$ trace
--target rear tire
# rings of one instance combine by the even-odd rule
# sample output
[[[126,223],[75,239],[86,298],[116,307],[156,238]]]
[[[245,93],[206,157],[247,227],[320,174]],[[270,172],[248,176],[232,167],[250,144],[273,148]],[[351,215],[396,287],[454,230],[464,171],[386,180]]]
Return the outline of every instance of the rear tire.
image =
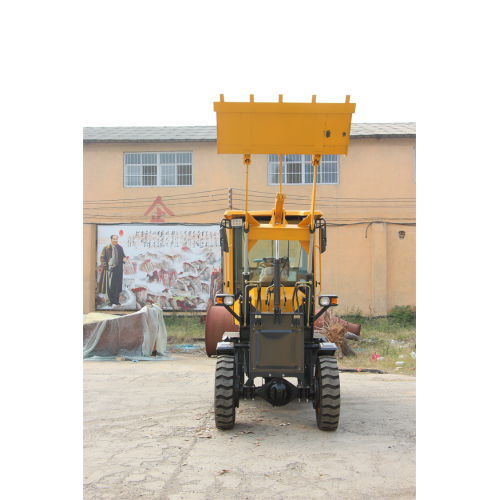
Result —
[[[235,419],[236,396],[235,379],[236,375],[235,370],[235,361],[233,356],[222,355],[217,357],[216,372],[215,377],[214,410],[216,429],[229,430],[234,427]]]
[[[317,392],[315,400],[316,417],[317,425],[320,430],[333,431],[337,429],[340,415],[340,385],[337,361],[333,356],[323,356],[318,358],[316,369],[317,385]]]

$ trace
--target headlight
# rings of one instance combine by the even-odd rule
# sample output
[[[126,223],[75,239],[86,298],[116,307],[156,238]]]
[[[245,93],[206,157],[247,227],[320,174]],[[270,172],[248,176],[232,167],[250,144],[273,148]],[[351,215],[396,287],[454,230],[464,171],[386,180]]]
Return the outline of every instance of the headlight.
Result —
[[[330,297],[325,296],[321,296],[323,297],[320,297],[319,302],[320,306],[325,307],[329,305],[330,305]]]
[[[334,306],[338,305],[338,296],[336,295],[320,295],[318,299],[319,305],[322,307]]]
[[[234,295],[224,294],[217,294],[216,297],[215,305],[226,306],[233,306],[234,304]]]

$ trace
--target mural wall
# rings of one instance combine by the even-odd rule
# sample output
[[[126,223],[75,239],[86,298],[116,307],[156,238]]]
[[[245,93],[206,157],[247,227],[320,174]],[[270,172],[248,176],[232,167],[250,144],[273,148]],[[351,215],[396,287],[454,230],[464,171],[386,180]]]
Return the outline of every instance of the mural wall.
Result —
[[[121,225],[97,225],[96,310],[110,309],[119,310],[138,310],[148,304],[157,303],[166,311],[206,311],[216,294],[221,292],[222,282],[219,225]]]

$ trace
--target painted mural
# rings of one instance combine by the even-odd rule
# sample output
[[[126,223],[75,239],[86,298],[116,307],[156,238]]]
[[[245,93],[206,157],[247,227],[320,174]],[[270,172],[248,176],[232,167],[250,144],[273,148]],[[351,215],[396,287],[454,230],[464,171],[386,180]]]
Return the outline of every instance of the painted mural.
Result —
[[[148,304],[157,303],[166,311],[206,311],[216,294],[222,291],[221,256],[218,225],[146,225],[97,225],[96,310],[138,310]]]

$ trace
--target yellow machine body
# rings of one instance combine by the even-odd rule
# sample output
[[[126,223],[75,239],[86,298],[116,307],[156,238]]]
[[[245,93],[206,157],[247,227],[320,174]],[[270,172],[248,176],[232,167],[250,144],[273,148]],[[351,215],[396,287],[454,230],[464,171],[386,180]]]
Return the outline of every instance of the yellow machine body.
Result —
[[[214,416],[217,429],[233,429],[239,399],[260,397],[274,406],[283,406],[295,399],[312,401],[319,430],[337,430],[340,414],[340,388],[335,344],[315,335],[315,323],[330,307],[338,305],[338,295],[321,292],[321,255],[327,248],[326,222],[321,212],[315,209],[317,173],[323,154],[348,154],[351,118],[355,108],[347,96],[345,104],[318,104],[314,95],[311,103],[284,103],[281,95],[278,103],[255,103],[252,95],[249,103],[226,103],[222,95],[219,103],[213,103],[217,116],[217,142],[218,154],[242,154],[246,172],[245,210],[227,210],[220,224],[220,236],[223,265],[223,293],[216,294],[214,308],[208,309],[205,336],[207,355],[217,354],[214,391]],[[248,177],[252,154],[279,154],[279,189],[272,210],[248,211]],[[313,171],[311,206],[309,211],[287,210],[282,185],[283,154],[310,154]],[[225,316],[210,311],[219,311],[224,307]],[[257,387],[255,380],[261,379],[263,384]],[[289,380],[297,379],[297,386]],[[232,316],[233,325],[227,322]]]
[[[347,95],[345,103],[317,103],[314,95],[311,103],[284,103],[281,94],[277,103],[257,103],[250,95],[250,102],[225,102],[222,93],[219,102],[213,103],[217,116],[217,154],[243,154],[243,161],[246,166],[246,209],[225,211],[224,219],[244,218],[244,226],[248,231],[248,252],[261,240],[299,241],[309,259],[311,232],[314,228],[315,220],[322,218],[323,213],[314,209],[315,202],[317,169],[323,154],[348,154],[352,115],[356,106]],[[280,191],[276,196],[275,206],[272,210],[248,211],[248,170],[251,163],[251,154],[311,154],[314,170],[312,190],[311,209],[307,211],[285,210],[285,199],[280,182]],[[224,276],[224,293],[235,294],[235,284],[228,276],[233,276],[233,231],[228,231],[229,253],[222,253]],[[313,250],[316,254],[314,261],[314,296],[321,292],[321,255],[317,233],[315,230]],[[284,304],[284,295],[290,298],[294,287],[282,287],[280,302],[284,312],[293,312],[291,299]],[[254,288],[250,294],[252,304],[256,306],[258,290]],[[263,305],[266,291],[264,285],[260,290]],[[239,301],[234,303],[234,312],[239,315]],[[268,309],[273,310],[274,302],[271,296]]]

